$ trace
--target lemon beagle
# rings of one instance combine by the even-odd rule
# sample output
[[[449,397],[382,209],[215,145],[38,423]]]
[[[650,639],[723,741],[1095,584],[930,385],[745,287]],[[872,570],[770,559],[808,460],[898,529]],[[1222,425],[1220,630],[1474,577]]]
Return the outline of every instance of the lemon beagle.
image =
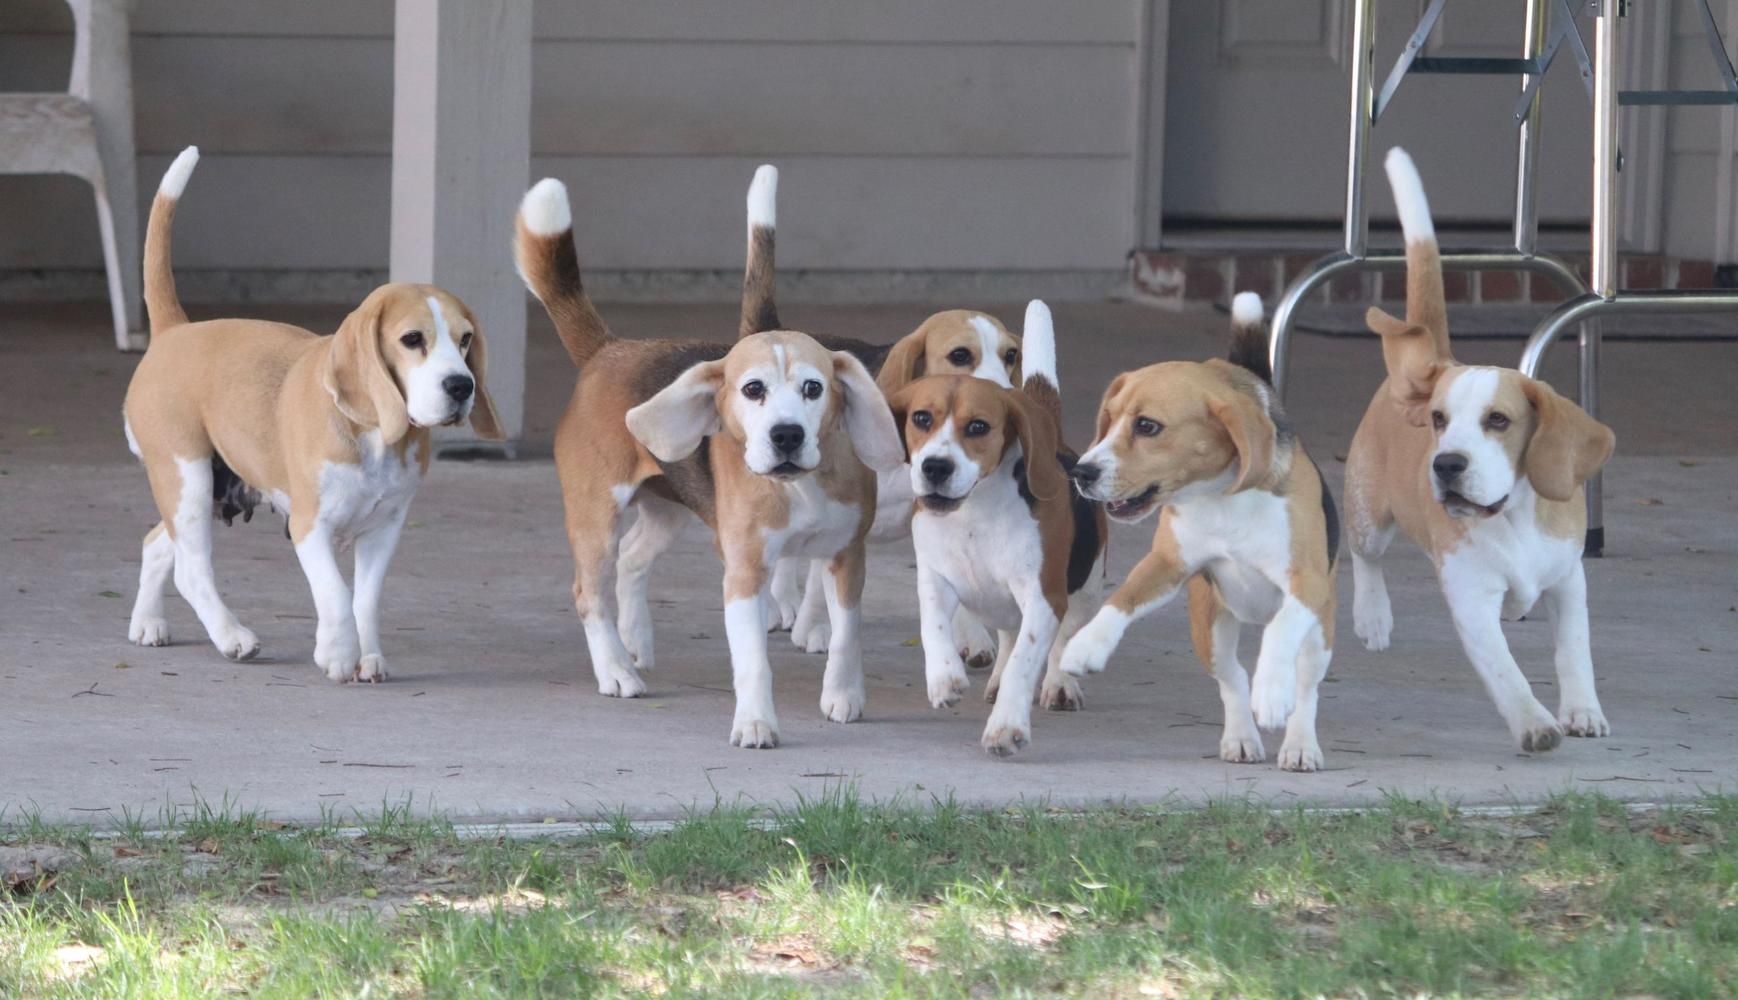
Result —
[[[565,187],[551,178],[527,192],[518,218],[517,263],[529,289],[543,302],[580,374],[572,397],[555,433],[555,453],[576,569],[573,593],[601,694],[634,698],[646,690],[638,671],[654,663],[644,575],[692,514],[712,528],[723,561],[725,617],[737,702],[729,740],[742,747],[771,748],[780,740],[767,655],[766,591],[769,574],[781,556],[827,560],[824,588],[832,635],[820,704],[823,715],[841,724],[860,717],[864,699],[859,630],[865,540],[875,515],[875,468],[896,466],[903,458],[891,413],[869,373],[851,353],[828,350],[803,333],[788,331],[761,332],[730,345],[695,341],[627,341],[613,337],[582,288]],[[623,515],[636,509],[640,527],[630,546],[621,546]]]
[[[485,385],[485,346],[473,314],[455,296],[429,285],[390,284],[373,291],[330,338],[280,323],[233,319],[190,323],[178,300],[171,262],[172,216],[199,156],[193,147],[181,152],[165,174],[151,208],[145,246],[145,293],[151,324],[150,343],[130,382],[123,409],[128,445],[143,463],[162,520],[145,537],[139,589],[129,628],[129,639],[144,646],[169,643],[162,596],[170,574],[218,649],[230,659],[249,659],[261,648],[255,635],[239,623],[218,594],[211,561],[212,519],[250,515],[263,499],[288,516],[288,534],[313,592],[318,615],[314,661],[332,681],[385,680],[387,671],[380,644],[380,601],[384,578],[412,497],[429,464],[431,427],[468,421],[480,437],[502,436]],[[354,545],[354,594],[339,569],[336,551]]]
[[[1385,162],[1404,230],[1408,269],[1407,318],[1403,321],[1373,307],[1366,321],[1381,338],[1387,374],[1357,430],[1347,463],[1347,515],[1354,576],[1354,627],[1370,650],[1388,648],[1393,616],[1380,562],[1398,527],[1431,557],[1463,646],[1516,740],[1524,750],[1543,751],[1557,746],[1563,736],[1607,736],[1610,731],[1595,690],[1582,554],[1586,515],[1583,483],[1612,455],[1614,434],[1545,384],[1511,369],[1457,365],[1451,356],[1438,248],[1424,189],[1410,156],[1396,147]],[[1500,619],[1524,614],[1543,596],[1553,616],[1560,705],[1554,717],[1534,696],[1504,640]]]
[[[969,685],[950,623],[961,605],[999,631],[998,659],[985,696],[996,703],[980,741],[994,755],[1009,756],[1031,740],[1031,705],[1042,666],[1048,665],[1040,700],[1049,709],[1076,709],[1082,703],[1078,683],[1058,668],[1062,644],[1096,608],[1093,591],[1085,586],[1104,550],[1107,527],[1102,509],[1074,495],[1065,476],[1074,456],[1060,445],[1061,406],[1057,390],[1054,335],[1048,308],[1034,300],[1026,311],[1022,387],[1017,391],[968,375],[932,375],[913,381],[889,400],[902,428],[910,461],[908,479],[918,504],[911,525],[917,559],[922,641],[929,699],[936,709],[955,704]]]
[[[1133,523],[1162,508],[1151,549],[1096,615],[1069,643],[1061,663],[1066,672],[1077,675],[1102,670],[1131,623],[1170,602],[1186,585],[1192,638],[1197,654],[1219,685],[1225,716],[1219,756],[1226,761],[1253,763],[1266,759],[1258,727],[1287,729],[1278,762],[1286,770],[1315,771],[1324,763],[1316,734],[1317,687],[1329,667],[1334,633],[1334,587],[1339,526],[1332,498],[1320,474],[1292,430],[1272,390],[1259,297],[1245,292],[1234,301],[1231,361],[1170,362],[1119,375],[1109,386],[1098,416],[1097,440],[1072,472],[1079,491],[1105,503],[1110,518]],[[1242,623],[1264,625],[1253,686],[1236,653]]]
[[[1011,389],[1020,371],[1020,342],[994,316],[971,310],[950,310],[934,314],[894,345],[876,345],[850,338],[817,336],[822,345],[854,354],[875,377],[885,396],[891,396],[923,374],[969,374]],[[776,214],[778,170],[770,164],[756,170],[747,198],[748,238],[739,337],[780,328],[775,295]],[[773,628],[789,629],[794,643],[809,652],[825,652],[828,640],[821,581],[825,563],[810,563],[805,586],[801,559],[782,558],[774,574],[771,592],[777,614],[770,623]],[[876,522],[869,539],[877,543],[907,538],[914,497],[907,472],[903,468],[880,476]],[[963,608],[954,624],[956,640],[967,663],[988,667],[996,651],[994,640],[971,614]]]

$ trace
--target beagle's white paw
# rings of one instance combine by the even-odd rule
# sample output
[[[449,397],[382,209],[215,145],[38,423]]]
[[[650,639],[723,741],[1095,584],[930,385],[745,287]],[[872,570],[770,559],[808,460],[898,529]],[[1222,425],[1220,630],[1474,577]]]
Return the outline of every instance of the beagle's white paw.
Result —
[[[622,667],[615,667],[604,672],[599,678],[599,693],[607,697],[636,698],[643,696],[647,690],[645,683],[632,668]]]
[[[997,654],[997,646],[994,634],[987,629],[977,617],[962,608],[955,614],[952,624],[954,641],[966,666],[972,669],[982,669],[993,664]]]
[[[730,744],[746,749],[770,749],[778,746],[779,740],[776,722],[756,719],[738,720],[733,724]]]
[[[1265,759],[1265,751],[1258,731],[1252,727],[1244,731],[1236,731],[1228,729],[1223,733],[1219,749],[1219,756],[1221,760],[1232,763],[1262,763]]]
[[[358,641],[353,631],[344,628],[330,629],[320,628],[317,633],[314,661],[328,679],[335,683],[347,683],[355,678],[361,657]]]
[[[1262,728],[1273,729],[1284,727],[1295,705],[1295,676],[1292,671],[1275,670],[1265,671],[1258,667],[1252,684],[1251,705],[1256,723]]]
[[[653,628],[650,620],[624,611],[618,622],[618,631],[622,638],[623,643],[635,668],[639,670],[652,670],[655,664]]]
[[[999,706],[991,715],[981,738],[981,745],[985,751],[996,757],[1007,758],[1028,746],[1031,740],[1029,715],[1023,712],[1003,712]]]
[[[137,619],[129,625],[129,640],[138,645],[154,647],[170,645],[170,630],[166,620],[159,617]]]
[[[1313,739],[1292,741],[1289,737],[1281,747],[1278,763],[1282,770],[1294,772],[1316,772],[1324,766],[1324,759],[1318,743]]]
[[[961,665],[953,663],[927,669],[926,674],[929,700],[933,708],[940,709],[950,707],[958,703],[963,695],[969,688],[970,683]]]
[[[791,630],[792,643],[807,653],[817,654],[829,652],[830,644],[830,624],[823,620],[811,623],[799,621]]]
[[[355,676],[357,682],[380,683],[388,680],[388,673],[385,659],[381,654],[370,654],[362,657],[358,665]]]
[[[1386,650],[1390,646],[1393,621],[1391,605],[1385,589],[1379,592],[1367,595],[1361,592],[1354,595],[1354,633],[1362,640],[1367,650],[1374,651]]]
[[[1102,613],[1082,627],[1068,642],[1061,661],[1061,668],[1065,673],[1078,677],[1103,671],[1120,638],[1117,629],[1103,623]]]
[[[863,686],[859,684],[852,688],[834,691],[823,690],[820,702],[821,713],[829,720],[838,723],[846,723],[854,721],[861,717],[865,699]]]
[[[802,599],[800,591],[795,594],[780,593],[776,585],[769,594],[767,632],[791,631],[796,623]]]
[[[1558,713],[1558,722],[1566,735],[1574,737],[1605,737],[1610,735],[1610,727],[1601,709],[1597,706],[1585,707],[1563,706]]]
[[[1060,676],[1046,676],[1039,694],[1039,705],[1046,710],[1055,711],[1079,711],[1084,707],[1084,700],[1079,681],[1073,676],[1064,674]]]
[[[261,642],[252,631],[237,624],[228,630],[213,637],[213,641],[217,648],[226,658],[236,661],[244,661],[254,658],[261,650]]]

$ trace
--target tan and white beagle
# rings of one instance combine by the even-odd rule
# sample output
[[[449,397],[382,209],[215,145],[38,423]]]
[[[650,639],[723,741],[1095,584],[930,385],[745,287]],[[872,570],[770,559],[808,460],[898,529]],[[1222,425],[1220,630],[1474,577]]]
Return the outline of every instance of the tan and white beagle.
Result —
[[[1198,656],[1218,682],[1225,714],[1219,757],[1230,762],[1254,763],[1266,759],[1258,727],[1287,728],[1278,763],[1284,770],[1315,771],[1324,763],[1316,734],[1317,687],[1329,667],[1334,633],[1334,584],[1339,526],[1332,498],[1317,468],[1292,430],[1272,390],[1260,300],[1247,292],[1234,301],[1230,361],[1163,363],[1120,375],[1110,384],[1099,412],[1097,441],[1074,468],[1075,485],[1088,497],[1105,502],[1109,517],[1131,523],[1161,510],[1152,547],[1096,615],[1067,645],[1062,668],[1075,676],[1103,669],[1131,623],[1170,602],[1186,585],[1192,638]],[[1236,652],[1243,623],[1264,625],[1253,686]]]
[[[1039,700],[1048,709],[1077,709],[1082,702],[1078,683],[1059,669],[1062,644],[1096,609],[1095,593],[1086,585],[1104,550],[1108,527],[1102,509],[1073,494],[1066,473],[1075,455],[1060,444],[1061,405],[1057,389],[1053,324],[1045,304],[1034,300],[1026,311],[1022,387],[1016,391],[970,375],[930,375],[913,381],[890,399],[910,460],[908,479],[918,505],[910,523],[917,560],[922,642],[929,699],[936,709],[955,704],[970,684],[951,628],[957,608],[965,608],[999,632],[998,659],[985,696],[996,704],[981,737],[984,749],[1007,757],[1031,742],[1031,705],[1042,666],[1049,664]]]
[[[924,374],[967,374],[1011,388],[1020,371],[1020,342],[996,317],[973,310],[957,309],[935,313],[893,345],[877,345],[846,337],[816,336],[826,348],[851,352],[874,374],[884,394],[890,397]],[[778,170],[770,164],[758,167],[747,194],[748,237],[739,338],[780,328],[775,295],[776,224]],[[811,653],[826,652],[828,640],[822,584],[825,563],[810,562],[805,585],[802,560],[783,558],[774,573],[771,593],[776,613],[769,624],[775,628],[790,630],[793,643]],[[914,500],[907,471],[903,468],[880,475],[876,522],[869,539],[877,543],[907,538]],[[989,666],[996,652],[995,641],[969,612],[962,609],[954,624],[956,640],[965,660],[972,666]]]
[[[151,327],[150,343],[131,380],[123,408],[128,445],[143,462],[162,521],[145,536],[140,584],[128,636],[141,646],[169,643],[162,596],[170,574],[220,651],[230,659],[250,659],[261,648],[257,637],[237,621],[218,593],[210,557],[213,516],[249,518],[262,498],[288,517],[288,533],[313,592],[318,615],[314,660],[330,679],[382,681],[388,675],[380,644],[379,609],[384,578],[412,497],[429,465],[431,427],[468,421],[480,437],[501,437],[485,383],[484,342],[472,312],[452,294],[428,285],[390,284],[373,291],[330,338],[286,324],[235,319],[190,323],[178,300],[171,261],[172,216],[199,156],[193,147],[180,154],[164,176],[152,206],[145,243],[144,282]],[[355,547],[354,594],[340,571],[335,552],[348,544]]]
[[[1595,691],[1582,554],[1586,517],[1583,483],[1606,462],[1615,447],[1614,433],[1547,385],[1511,369],[1459,365],[1451,356],[1439,252],[1423,185],[1409,155],[1395,147],[1385,161],[1405,235],[1408,275],[1406,320],[1372,307],[1366,321],[1380,336],[1388,375],[1358,427],[1347,461],[1347,519],[1354,577],[1354,627],[1369,649],[1382,650],[1391,642],[1392,614],[1380,560],[1399,527],[1431,557],[1465,651],[1523,750],[1552,750],[1564,736],[1607,736],[1610,729]],[[1543,596],[1554,620],[1559,706],[1555,717],[1534,696],[1503,635],[1500,618],[1524,615]]]
[[[630,341],[614,338],[583,290],[565,188],[553,178],[539,182],[525,196],[518,219],[517,263],[527,285],[546,307],[580,377],[556,432],[555,451],[576,567],[573,593],[601,694],[634,698],[647,690],[637,670],[653,666],[652,637],[644,574],[693,514],[712,528],[723,563],[725,618],[737,698],[730,742],[746,748],[774,747],[780,740],[767,655],[766,588],[772,567],[784,555],[828,561],[824,585],[832,635],[820,704],[824,716],[841,724],[860,717],[864,699],[859,630],[865,540],[875,515],[875,468],[895,466],[903,459],[891,413],[872,378],[856,358],[791,330],[759,333],[730,345],[696,341]],[[639,515],[631,546],[621,547],[623,516],[631,508]]]

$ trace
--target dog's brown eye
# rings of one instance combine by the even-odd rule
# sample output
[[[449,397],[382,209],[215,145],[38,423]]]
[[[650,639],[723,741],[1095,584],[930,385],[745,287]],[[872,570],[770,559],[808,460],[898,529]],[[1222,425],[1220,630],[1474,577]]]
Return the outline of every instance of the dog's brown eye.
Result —
[[[757,401],[762,399],[765,395],[765,387],[764,383],[758,380],[751,380],[743,385],[740,390],[743,396],[751,400]]]
[[[424,336],[422,332],[413,330],[402,335],[400,339],[402,344],[406,347],[412,349],[420,349],[424,344]]]
[[[1447,422],[1443,413],[1439,411],[1434,411],[1431,416],[1434,429],[1441,432],[1446,426]]]
[[[1163,425],[1151,418],[1139,417],[1134,421],[1134,430],[1137,435],[1147,437],[1157,436],[1163,430]]]
[[[988,433],[990,429],[990,425],[982,419],[973,419],[966,424],[965,433],[967,437],[975,437],[982,436]]]
[[[1015,366],[1018,359],[1018,352],[1015,350],[1010,350],[1004,355],[1005,365],[1011,368]]]
[[[472,343],[473,335],[471,332],[465,332],[460,338],[459,343],[461,350],[467,350]]]
[[[1493,412],[1486,417],[1486,424],[1489,430],[1500,432],[1508,429],[1511,424],[1511,420],[1507,415],[1497,412]]]
[[[811,379],[803,382],[802,393],[805,399],[813,401],[820,398],[824,390],[824,386],[820,381]]]
[[[971,352],[965,348],[956,348],[947,355],[948,361],[952,364],[959,367],[970,367],[974,361]]]
[[[921,430],[928,430],[932,426],[933,420],[932,415],[927,411],[920,411],[913,412],[910,418],[912,424]]]

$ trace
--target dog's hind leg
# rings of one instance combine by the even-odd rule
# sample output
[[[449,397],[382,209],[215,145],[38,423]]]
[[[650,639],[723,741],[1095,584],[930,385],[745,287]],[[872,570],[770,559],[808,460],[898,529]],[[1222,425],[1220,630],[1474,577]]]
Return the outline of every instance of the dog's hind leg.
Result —
[[[954,615],[952,625],[954,640],[967,667],[973,669],[980,669],[996,662],[998,646],[995,638],[987,627],[968,609],[961,607]]]
[[[380,605],[385,576],[399,538],[409,508],[406,503],[389,522],[356,539],[354,547],[354,591],[352,605],[361,654],[355,674],[357,680],[377,683],[387,680],[388,674],[380,643]]]
[[[173,576],[177,589],[193,608],[214,644],[225,657],[234,660],[247,660],[258,654],[260,647],[259,639],[236,620],[219,595],[212,566],[213,474],[210,456],[192,459],[175,459],[175,468],[178,478],[177,498],[173,510],[165,513],[172,518],[168,527],[174,542]],[[154,492],[158,494],[160,508],[167,483],[157,481],[167,476],[160,472],[152,475]]]
[[[595,478],[571,483],[563,494],[567,502],[567,529],[575,561],[574,601],[584,629],[592,667],[601,694],[613,697],[639,697],[647,690],[617,629],[614,583],[621,532],[621,517],[626,499],[617,500],[619,486],[612,489]]]
[[[832,639],[831,626],[825,594],[829,572],[827,563],[818,559],[809,563],[809,571],[791,629],[792,643],[809,653],[823,653],[829,650]],[[779,564],[781,568],[792,560],[782,559]]]
[[[768,631],[789,631],[793,629],[805,595],[803,580],[813,578],[808,562],[800,557],[786,557],[779,560],[775,567],[771,580]]]
[[[164,591],[174,568],[175,546],[164,522],[160,522],[144,537],[138,592],[129,627],[129,640],[141,646],[167,646],[170,642],[170,633],[163,605]]]
[[[1610,735],[1610,728],[1597,696],[1591,651],[1585,573],[1578,560],[1571,572],[1562,580],[1545,592],[1555,629],[1555,657],[1560,699],[1558,720],[1567,735],[1579,737],[1602,737]]]
[[[994,665],[984,691],[984,698],[986,702],[993,704],[997,701],[1004,673],[1018,633],[1013,631],[997,630],[997,653]]]
[[[1380,651],[1389,648],[1393,624],[1393,615],[1381,560],[1396,533],[1396,525],[1384,499],[1377,495],[1380,489],[1371,482],[1373,474],[1364,470],[1367,460],[1357,451],[1348,460],[1345,521],[1348,545],[1352,558],[1354,583],[1353,606],[1354,631],[1370,651]]]
[[[635,667],[640,670],[651,670],[655,664],[653,623],[649,603],[649,574],[656,559],[674,543],[688,519],[688,512],[680,505],[648,495],[634,501],[639,517],[623,539],[617,564],[616,596],[618,604],[617,621],[618,631]]]
[[[1320,626],[1306,634],[1300,647],[1297,660],[1296,705],[1289,719],[1278,759],[1281,770],[1300,772],[1313,772],[1322,769],[1324,759],[1316,736],[1317,695],[1319,686],[1327,671],[1332,654],[1331,639]]]
[[[830,626],[831,641],[824,675],[820,707],[823,715],[832,721],[842,723],[853,721],[861,716],[866,696],[861,658],[861,597],[865,574],[865,553],[860,539],[835,557],[822,579]]]
[[[1078,711],[1084,706],[1084,700],[1079,680],[1061,669],[1062,656],[1068,641],[1088,621],[1097,613],[1100,603],[1096,590],[1090,584],[1070,596],[1067,608],[1048,658],[1048,664],[1039,695],[1039,705],[1047,710],[1058,711]]]
[[[1238,656],[1241,623],[1220,598],[1213,586],[1206,578],[1196,575],[1188,583],[1188,607],[1192,639],[1198,657],[1219,685],[1224,719],[1219,751],[1220,760],[1235,763],[1258,763],[1265,760],[1265,750],[1251,710],[1249,677]]]

